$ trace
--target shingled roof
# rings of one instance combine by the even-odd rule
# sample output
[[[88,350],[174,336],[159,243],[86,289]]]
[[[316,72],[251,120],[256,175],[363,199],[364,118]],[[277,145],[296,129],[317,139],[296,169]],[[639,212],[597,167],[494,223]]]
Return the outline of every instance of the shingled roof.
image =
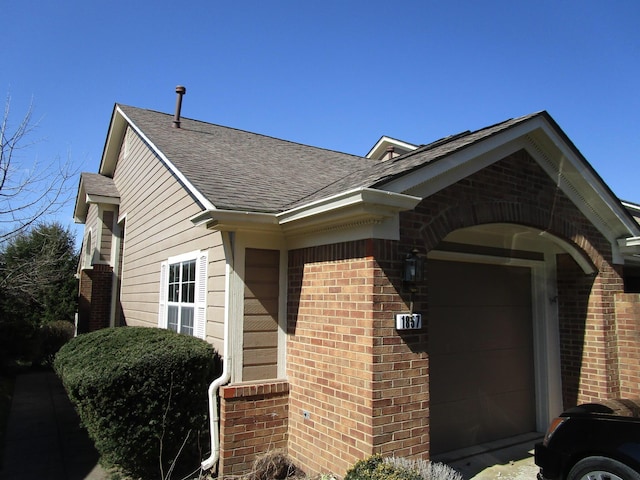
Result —
[[[385,183],[525,121],[539,114],[534,114],[510,120],[473,132],[466,132],[439,140],[391,160],[381,161],[300,144],[267,136],[185,118],[181,118],[181,128],[172,128],[172,115],[134,107],[119,105],[118,107],[144,135],[189,181],[194,187],[218,209],[276,213],[356,188],[365,187],[384,189]]]

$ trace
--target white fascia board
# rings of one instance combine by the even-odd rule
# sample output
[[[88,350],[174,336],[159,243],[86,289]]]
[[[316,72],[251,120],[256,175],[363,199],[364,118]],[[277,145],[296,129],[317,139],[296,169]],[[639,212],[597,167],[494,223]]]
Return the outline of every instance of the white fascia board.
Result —
[[[633,237],[625,239],[626,241],[626,245],[629,246],[640,246],[640,236],[638,237]]]
[[[277,233],[281,231],[276,214],[259,213],[255,212],[212,209],[200,212],[189,219],[196,226],[204,226],[215,230],[224,231],[246,230]]]
[[[119,107],[116,105],[113,113],[106,140],[98,172],[103,175],[112,177],[114,172],[117,161],[119,157],[119,151],[123,141],[128,120]]]
[[[635,248],[636,251],[637,249],[637,253],[640,253],[640,236],[636,236],[638,237],[630,237],[626,238],[618,239],[618,245],[621,247],[631,248]]]
[[[635,237],[631,237],[618,239],[618,247],[620,255],[627,261],[631,261],[631,263],[636,263],[640,261],[640,235]]]
[[[524,145],[518,140],[539,126],[533,123],[540,119],[536,117],[474,144],[441,158],[425,164],[426,169],[422,173],[419,169],[413,174],[404,175],[385,184],[384,188],[391,191],[416,194],[425,198],[465,177],[478,171],[505,156],[516,151]],[[453,176],[450,172],[456,172]]]
[[[75,223],[81,224],[85,223],[88,211],[87,200],[84,185],[81,177],[76,198],[73,218]],[[84,202],[81,200],[84,199]]]
[[[621,201],[622,205],[634,215],[640,216],[640,205],[626,201]]]
[[[159,148],[152,143],[142,130],[137,127],[118,106],[117,109],[117,114],[121,115],[126,121],[132,129],[134,129],[162,160],[172,173],[187,189],[198,201],[206,211],[215,209],[214,205],[200,192],[192,184],[184,175],[164,154]]]
[[[396,146],[410,151],[414,150],[419,147],[415,145],[385,136],[382,136],[374,146],[370,150],[365,156],[365,158],[378,158],[380,154],[385,152],[388,145]]]
[[[621,210],[618,199],[612,196],[610,192],[589,166],[567,144],[554,127],[543,116],[538,116],[436,161],[413,173],[391,181],[384,185],[386,189],[420,196],[425,198],[450,185],[521,149],[526,149],[538,163],[566,194],[599,229],[613,245],[617,238],[626,235],[636,236],[640,231],[640,227]]]
[[[101,204],[120,205],[120,197],[115,197],[96,195],[86,194],[86,203]]]
[[[330,197],[278,214],[257,213],[253,212],[220,210],[214,209],[201,212],[190,219],[194,225],[222,231],[232,231],[237,230],[273,233],[287,236],[313,232],[317,234],[322,231],[329,231],[337,229],[362,229],[364,225],[376,225],[380,224],[391,225],[388,220],[397,217],[398,212],[413,209],[422,199],[418,197],[367,188],[359,188]]]
[[[600,231],[613,245],[620,236],[637,236],[640,232],[640,227],[621,206],[620,200],[614,196],[605,183],[583,159],[565,142],[556,129],[549,124],[546,120],[540,119],[542,123],[540,131],[534,132],[530,137],[531,146],[538,149],[547,162],[541,159],[532,149],[527,149],[550,176],[555,177],[558,185],[562,190],[581,210],[596,226],[600,226]],[[550,149],[558,151],[544,152],[539,149]],[[550,164],[554,165],[550,172]]]
[[[400,211],[414,209],[423,198],[388,191],[368,188],[357,188],[289,210],[278,215],[278,220],[281,225],[312,218],[318,215],[347,209],[355,207],[362,207],[368,210],[372,207],[378,209],[378,215],[389,216]]]

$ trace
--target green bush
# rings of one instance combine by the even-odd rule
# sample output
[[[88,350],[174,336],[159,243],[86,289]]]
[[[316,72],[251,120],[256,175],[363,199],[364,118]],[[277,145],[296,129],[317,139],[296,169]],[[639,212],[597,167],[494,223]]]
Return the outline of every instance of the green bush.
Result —
[[[439,463],[434,463],[422,460],[413,460],[402,458],[385,458],[380,455],[374,455],[358,462],[350,469],[346,473],[344,480],[462,480],[462,475],[446,465]]]
[[[38,330],[37,341],[34,363],[43,365],[52,366],[56,353],[61,349],[63,345],[70,341],[75,336],[75,325],[69,321],[63,320],[47,322]]]
[[[98,451],[105,466],[119,468],[124,474],[145,478],[166,478],[172,462],[178,458],[176,469],[197,467],[203,455],[200,446],[208,437],[207,413],[208,409],[207,387],[220,372],[220,358],[211,345],[202,340],[161,329],[137,327],[118,327],[80,335],[62,347],[55,359],[54,366]]]

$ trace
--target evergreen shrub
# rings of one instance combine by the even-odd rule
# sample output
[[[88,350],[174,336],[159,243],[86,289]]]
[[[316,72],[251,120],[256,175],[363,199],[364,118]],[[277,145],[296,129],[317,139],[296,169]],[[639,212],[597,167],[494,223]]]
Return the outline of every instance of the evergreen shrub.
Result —
[[[208,451],[207,388],[220,371],[221,361],[214,348],[203,340],[162,329],[139,327],[117,327],[80,335],[62,347],[56,356],[54,366],[98,451],[105,466],[117,468],[127,475],[144,478],[167,478],[173,461],[177,459],[177,471],[198,466],[204,450]],[[200,448],[203,442],[207,449]]]
[[[75,336],[75,326],[72,322],[64,320],[50,321],[39,328],[34,363],[43,365],[52,366],[56,353],[61,349],[63,345],[70,341]]]
[[[30,355],[32,342],[36,331],[33,325],[22,320],[17,320],[5,317],[0,319],[0,370],[18,360],[27,359]]]

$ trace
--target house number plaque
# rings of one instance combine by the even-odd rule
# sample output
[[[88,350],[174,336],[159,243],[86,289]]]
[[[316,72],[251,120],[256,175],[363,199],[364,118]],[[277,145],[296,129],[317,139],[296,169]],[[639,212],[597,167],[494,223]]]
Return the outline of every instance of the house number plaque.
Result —
[[[422,329],[422,315],[417,313],[412,314],[396,314],[396,330],[407,330]]]

